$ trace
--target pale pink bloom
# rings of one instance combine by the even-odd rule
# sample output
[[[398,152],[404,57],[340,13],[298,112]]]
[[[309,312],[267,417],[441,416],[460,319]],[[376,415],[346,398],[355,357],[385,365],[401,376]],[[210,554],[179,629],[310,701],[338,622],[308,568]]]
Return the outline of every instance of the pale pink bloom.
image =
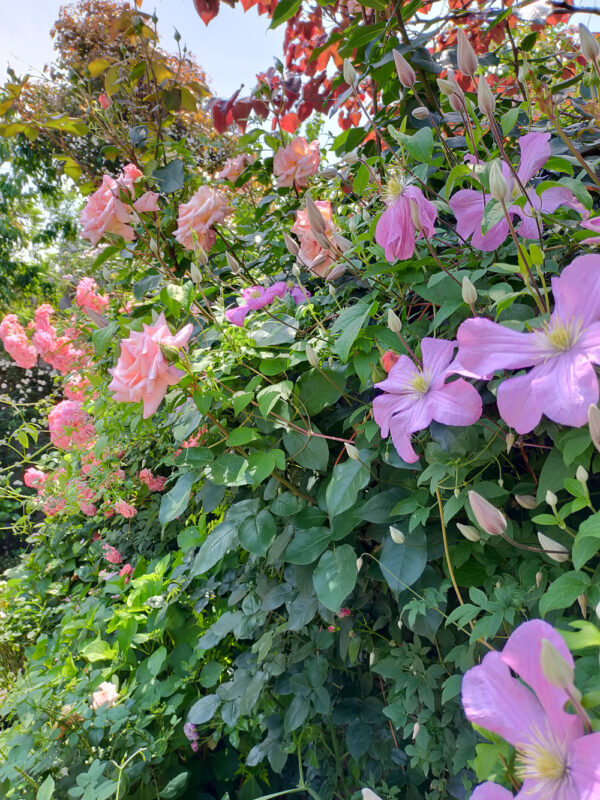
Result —
[[[147,191],[132,204],[136,212],[141,213],[157,212],[161,209],[158,204],[159,194],[152,191]]]
[[[114,511],[118,514],[128,519],[133,518],[137,514],[137,510],[134,506],[129,504],[122,500],[118,500],[114,505]]]
[[[101,314],[109,303],[109,299],[108,295],[103,295],[97,294],[98,287],[96,281],[90,277],[83,277],[77,285],[75,298],[77,305],[83,308],[88,308]]]
[[[575,198],[571,191],[564,187],[549,187],[539,196],[533,187],[527,189],[527,185],[549,159],[551,154],[549,133],[530,132],[518,140],[521,156],[517,174],[521,183],[526,190],[527,201],[523,207],[516,204],[508,204],[508,212],[512,220],[517,216],[521,221],[516,233],[525,238],[538,238],[539,234],[535,212],[552,213],[562,206],[573,208],[583,216],[588,214]],[[504,217],[484,234],[481,229],[485,206],[492,197],[479,190],[463,189],[453,195],[449,202],[457,221],[457,233],[465,239],[471,237],[471,246],[483,251],[492,251],[498,248],[509,234],[509,225]],[[520,188],[507,164],[503,162],[502,167],[503,176],[508,185],[509,196],[517,200],[521,195]]]
[[[89,380],[84,376],[80,374],[73,374],[68,377],[63,387],[64,394],[69,399],[82,401],[85,397],[86,391],[90,384]]]
[[[216,179],[226,180],[234,182],[244,170],[248,164],[252,163],[254,159],[251,155],[245,154],[241,154],[237,156],[227,159],[221,171],[216,174]]]
[[[481,399],[476,389],[461,378],[446,384],[446,379],[457,371],[451,365],[456,342],[425,338],[421,342],[423,368],[419,368],[406,355],[401,355],[390,371],[387,378],[374,386],[384,392],[373,400],[374,419],[381,429],[382,438],[391,434],[393,443],[400,456],[408,463],[413,463],[419,459],[411,444],[411,434],[424,429],[434,420],[445,425],[466,426],[473,424],[480,418],[482,409]]]
[[[51,517],[62,512],[66,506],[66,500],[63,498],[53,497],[49,497],[45,502],[42,507],[45,514]]]
[[[192,324],[188,324],[174,336],[171,333],[162,312],[154,325],[143,324],[143,332],[130,331],[130,337],[121,341],[121,352],[116,367],[108,370],[113,379],[108,388],[114,393],[114,399],[119,402],[136,402],[143,401],[143,417],[147,418],[154,414],[165,395],[169,386],[177,384],[185,374],[167,362],[161,350],[161,345],[177,348],[182,348],[186,346],[193,329]]]
[[[125,577],[125,584],[129,583],[130,577],[134,570],[133,566],[130,564],[125,564],[118,573],[120,577]]]
[[[98,688],[92,695],[91,709],[97,710],[104,706],[107,707],[111,707],[115,705],[119,697],[118,691],[115,685],[110,682],[102,682],[98,687]]]
[[[216,234],[212,227],[215,224],[222,224],[225,220],[226,216],[233,211],[224,195],[208,186],[204,185],[198,189],[188,202],[179,206],[178,225],[174,235],[177,241],[188,250],[196,250],[201,247],[208,252],[216,240]]]
[[[310,143],[303,137],[297,137],[288,145],[279,149],[274,156],[273,167],[273,173],[277,178],[278,187],[303,187],[307,185],[307,178],[317,172],[320,161],[319,143],[315,140]]]
[[[90,241],[94,246],[107,233],[119,234],[127,241],[134,241],[135,234],[130,224],[131,219],[130,208],[120,199],[118,182],[110,176],[105,175],[102,180],[102,185],[89,198],[86,205],[79,216],[82,228],[82,236]]]
[[[577,258],[551,283],[556,307],[550,318],[540,329],[530,333],[519,332],[484,318],[468,319],[458,329],[457,338],[459,346],[458,362],[470,374],[488,379],[496,370],[518,370],[532,366],[528,373],[502,381],[498,388],[497,401],[501,417],[520,434],[529,433],[539,423],[543,414],[558,424],[580,427],[586,424],[589,405],[597,405],[599,394],[598,381],[594,365],[600,365],[600,255],[586,255]]]
[[[25,472],[23,477],[25,485],[30,488],[36,489],[39,495],[48,479],[48,474],[36,468],[28,468]]]
[[[245,305],[236,306],[225,310],[225,315],[226,319],[235,326],[242,327],[246,317],[250,310],[250,306],[243,304]]]
[[[122,563],[123,558],[119,551],[114,547],[108,544],[104,544],[102,548],[104,552],[104,556],[106,560],[110,563],[117,565]]]
[[[37,357],[35,348],[29,341],[25,331],[14,314],[7,314],[0,323],[0,337],[6,351],[20,368],[29,369],[36,365],[37,361]]]
[[[57,447],[64,450],[72,448],[81,449],[88,445],[95,432],[94,427],[89,417],[84,411],[80,401],[66,400],[57,404],[50,412],[48,416],[49,429],[51,442]]]
[[[505,532],[507,525],[506,519],[500,511],[481,495],[471,489],[468,493],[469,503],[477,521],[481,528],[487,533],[491,535],[500,535]]]
[[[320,277],[327,280],[333,280],[341,276],[346,270],[344,264],[333,266],[335,258],[331,251],[322,247],[314,237],[308,218],[306,210],[298,210],[295,223],[290,231],[296,234],[300,242],[299,258],[310,271]],[[325,224],[326,230],[324,234],[330,240],[332,235],[337,229],[333,223],[331,203],[327,201],[316,201],[315,205],[319,211]]]
[[[112,100],[105,93],[101,93],[98,97],[98,101],[101,106],[104,110],[108,109],[112,104]]]
[[[571,654],[560,634],[548,623],[536,619],[521,624],[510,636],[502,651],[486,653],[481,664],[467,671],[462,681],[462,700],[466,716],[472,723],[501,737],[516,749],[516,775],[524,781],[517,797],[530,800],[598,800],[600,796],[600,733],[586,734],[584,724],[579,716],[565,710],[574,694],[574,687],[559,688],[548,680],[542,666],[542,647],[544,640],[548,641],[571,669],[575,666]],[[487,782],[477,787],[470,800],[512,800],[512,793],[495,783]]]
[[[130,163],[124,167],[117,181],[120,187],[126,190],[131,195],[133,195],[134,185],[135,181],[142,177],[143,175],[142,171],[132,163]]]
[[[187,449],[203,445],[204,437],[208,430],[207,426],[201,426],[197,431],[197,432],[181,443],[181,447],[174,453],[175,456],[179,455],[183,449]]]
[[[391,183],[387,203],[388,207],[379,218],[376,227],[375,236],[377,244],[384,248],[386,260],[391,263],[400,260],[406,260],[413,256],[415,248],[415,232],[417,240],[425,236],[430,239],[435,233],[435,223],[437,216],[437,210],[433,204],[425,198],[420,188],[409,184],[402,185],[398,179],[394,179]],[[414,219],[415,214],[418,218],[419,226],[417,230]]]
[[[80,332],[74,328],[67,328],[62,336],[58,336],[56,329],[50,321],[50,315],[54,313],[54,309],[48,304],[43,304],[35,310],[34,334],[32,338],[34,346],[41,357],[48,363],[63,374],[67,374],[75,369],[84,365],[86,360],[86,355],[83,349],[75,347],[73,343],[80,336]]]
[[[139,476],[140,481],[146,484],[150,491],[162,491],[167,481],[167,478],[158,476],[154,476],[150,469],[145,468],[140,471]]]

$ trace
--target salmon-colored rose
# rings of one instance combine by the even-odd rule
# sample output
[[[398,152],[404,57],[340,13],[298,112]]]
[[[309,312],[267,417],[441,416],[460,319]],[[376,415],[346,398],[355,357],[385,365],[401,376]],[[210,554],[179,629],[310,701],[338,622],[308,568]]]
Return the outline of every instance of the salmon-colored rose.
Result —
[[[318,276],[327,280],[332,280],[342,275],[346,269],[344,265],[332,266],[335,260],[332,252],[321,246],[314,237],[308,218],[306,210],[299,210],[296,217],[296,221],[290,232],[297,234],[300,241],[300,248],[298,256],[302,262],[310,271]],[[315,205],[321,214],[326,228],[324,235],[330,240],[333,232],[337,230],[333,223],[331,203],[325,201],[316,201]]]
[[[113,378],[108,388],[114,393],[114,399],[119,402],[143,402],[143,417],[147,418],[154,414],[167,391],[168,387],[177,384],[185,374],[167,362],[161,349],[161,345],[177,348],[185,347],[194,328],[190,323],[173,336],[162,313],[153,326],[144,324],[142,332],[130,331],[130,337],[121,341],[121,352],[116,367],[109,371]]]
[[[317,172],[320,162],[319,143],[315,140],[310,143],[303,137],[297,137],[287,146],[279,149],[274,157],[273,172],[277,179],[278,187],[303,187],[307,185],[307,178]]]
[[[233,182],[238,178],[248,164],[253,163],[254,157],[247,154],[242,154],[235,157],[231,158],[226,161],[221,171],[216,174],[216,178]]]
[[[91,709],[96,710],[104,706],[109,707],[114,706],[119,697],[118,691],[115,685],[110,682],[102,682],[92,696]]]
[[[101,93],[98,97],[98,101],[101,106],[104,110],[108,109],[112,104],[112,100],[105,93]]]
[[[187,202],[179,206],[178,227],[175,233],[175,239],[188,250],[196,250],[201,246],[206,252],[212,247],[216,239],[216,234],[212,227],[216,223],[223,223],[227,215],[233,212],[224,195],[206,185],[201,187]]]

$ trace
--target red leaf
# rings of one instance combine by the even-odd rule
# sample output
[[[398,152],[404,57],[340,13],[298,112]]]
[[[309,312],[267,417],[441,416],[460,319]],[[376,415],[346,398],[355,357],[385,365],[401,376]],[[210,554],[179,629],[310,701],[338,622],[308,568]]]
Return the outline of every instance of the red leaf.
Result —
[[[280,121],[281,128],[288,133],[293,134],[298,128],[300,124],[300,120],[297,114],[291,113],[283,116]]]
[[[196,11],[206,25],[215,17],[218,16],[220,0],[193,0]]]

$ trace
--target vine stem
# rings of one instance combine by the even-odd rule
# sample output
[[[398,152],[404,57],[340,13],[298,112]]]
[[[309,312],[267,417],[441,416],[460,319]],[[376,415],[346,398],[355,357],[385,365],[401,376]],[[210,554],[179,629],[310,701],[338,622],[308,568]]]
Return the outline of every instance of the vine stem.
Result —
[[[460,605],[464,605],[464,601],[456,581],[450,557],[448,544],[447,533],[443,512],[442,500],[439,488],[436,487],[436,496],[440,515],[440,519],[444,550],[449,574],[453,587]]]

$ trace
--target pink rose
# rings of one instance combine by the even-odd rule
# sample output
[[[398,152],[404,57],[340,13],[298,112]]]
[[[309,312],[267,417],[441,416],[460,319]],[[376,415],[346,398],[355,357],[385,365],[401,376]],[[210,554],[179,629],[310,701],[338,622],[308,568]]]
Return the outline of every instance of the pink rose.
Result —
[[[65,395],[68,399],[82,401],[85,397],[86,389],[90,386],[90,382],[85,376],[76,373],[69,376],[65,382],[63,389]]]
[[[130,337],[121,341],[121,352],[116,367],[108,371],[114,377],[108,388],[114,393],[114,399],[118,402],[136,402],[143,401],[143,417],[147,418],[154,414],[165,395],[169,386],[177,384],[184,375],[182,371],[169,364],[162,353],[161,345],[178,348],[186,347],[193,328],[190,323],[175,335],[171,334],[162,312],[154,325],[144,325],[142,332],[130,331]]]
[[[81,449],[86,446],[94,435],[94,427],[88,415],[84,412],[80,401],[66,400],[57,404],[50,412],[48,416],[49,429],[51,442],[57,447],[65,450],[71,448]]]
[[[200,246],[206,251],[210,250],[216,239],[216,232],[210,227],[217,223],[223,223],[226,216],[233,211],[224,195],[204,184],[187,202],[179,206],[178,227],[175,233],[175,239],[188,250],[197,250]]]
[[[20,368],[29,369],[36,365],[37,361],[37,356],[35,348],[29,341],[25,331],[14,314],[7,314],[0,323],[0,337],[6,351]]]
[[[105,93],[101,93],[98,97],[98,101],[101,106],[104,110],[108,109],[112,104],[112,101]]]
[[[24,482],[27,487],[36,489],[39,494],[43,488],[49,476],[41,470],[34,468],[28,468],[24,474]]]
[[[91,709],[96,710],[103,706],[111,707],[114,706],[119,696],[118,690],[114,684],[110,682],[102,682],[98,687],[98,688],[92,695]]]
[[[83,277],[77,285],[75,299],[77,304],[82,308],[86,308],[101,314],[109,303],[109,297],[106,295],[101,295],[97,294],[98,287],[96,281],[90,277]]]
[[[137,510],[134,506],[129,504],[122,500],[118,500],[114,506],[114,511],[122,516],[127,519],[133,518],[137,514]]]
[[[247,154],[242,154],[235,157],[231,158],[226,161],[221,171],[216,174],[216,179],[226,180],[234,182],[244,170],[247,164],[253,163],[254,157]]]
[[[106,560],[110,563],[117,565],[122,563],[123,558],[119,551],[114,547],[105,543],[102,548],[104,552],[104,556]]]
[[[159,209],[158,202],[159,194],[152,191],[147,191],[139,198],[133,204],[134,209],[139,213],[157,212]]]
[[[317,172],[320,162],[319,143],[315,140],[309,144],[304,137],[297,137],[287,146],[279,149],[275,155],[273,165],[273,172],[277,179],[278,187],[302,187],[307,185],[307,178]]]
[[[90,197],[80,216],[82,228],[82,236],[95,245],[105,233],[114,233],[122,236],[127,241],[134,241],[135,234],[131,226],[132,216],[131,208],[120,199],[120,192],[125,190],[132,198],[134,194],[134,182],[144,174],[133,164],[127,164],[117,180],[107,175],[103,177],[101,186]],[[148,192],[137,200],[133,205],[137,212],[157,210],[156,200],[158,196],[153,192]]]
[[[150,491],[162,491],[167,481],[166,477],[154,476],[150,469],[145,468],[140,471],[139,476],[140,481],[146,484]]]
[[[335,260],[331,252],[320,245],[315,238],[310,226],[306,210],[299,210],[296,217],[296,221],[290,232],[297,234],[300,241],[300,249],[298,255],[300,259],[311,272],[324,279],[331,280],[341,276],[346,270],[344,265],[332,266]],[[337,230],[333,223],[331,203],[324,201],[316,201],[314,204],[320,212],[326,228],[324,235],[331,240],[332,233]]]

